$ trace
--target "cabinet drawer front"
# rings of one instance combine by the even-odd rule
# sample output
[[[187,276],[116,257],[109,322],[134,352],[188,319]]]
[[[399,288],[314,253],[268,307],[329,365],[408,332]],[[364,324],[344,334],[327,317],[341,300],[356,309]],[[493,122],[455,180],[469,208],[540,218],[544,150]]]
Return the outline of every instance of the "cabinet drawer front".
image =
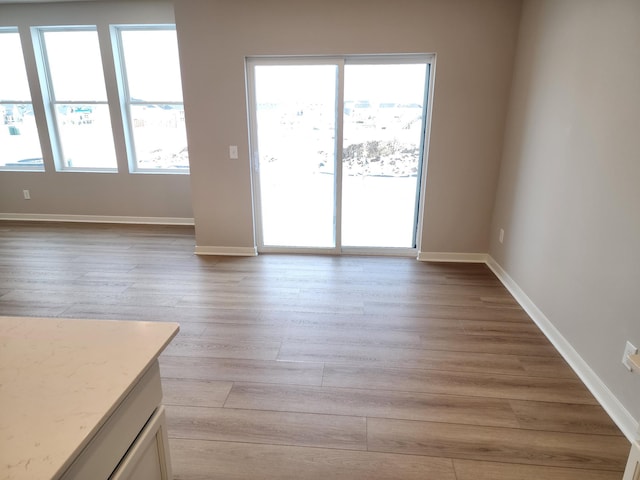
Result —
[[[107,421],[62,477],[63,480],[93,479],[97,480],[108,479],[138,435],[161,402],[162,396],[159,368],[156,360]]]
[[[171,480],[172,476],[169,456],[166,423],[164,407],[160,406],[149,421],[109,480]]]

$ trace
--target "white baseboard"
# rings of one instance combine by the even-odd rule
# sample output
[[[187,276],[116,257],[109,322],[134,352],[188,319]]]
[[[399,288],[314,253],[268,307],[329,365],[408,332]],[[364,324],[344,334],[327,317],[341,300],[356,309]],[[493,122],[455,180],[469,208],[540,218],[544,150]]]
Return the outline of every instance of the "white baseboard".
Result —
[[[472,263],[486,263],[487,259],[487,254],[481,253],[472,253],[426,252],[419,252],[417,258],[419,261],[438,262],[449,262]]]
[[[227,247],[205,246],[195,246],[195,255],[208,255],[231,256],[257,256],[258,253],[256,247]]]
[[[144,217],[122,216],[73,215],[55,214],[22,214],[0,213],[0,220],[23,221],[56,222],[87,223],[103,223],[126,224],[143,224],[166,225],[186,225],[190,226],[194,225],[194,218],[166,217]]]
[[[497,262],[491,256],[487,255],[487,265],[495,274],[516,300],[533,320],[558,351],[564,358],[627,438],[631,442],[638,440],[638,428],[639,424],[582,357],[577,352],[570,343],[556,328],[553,324]]]

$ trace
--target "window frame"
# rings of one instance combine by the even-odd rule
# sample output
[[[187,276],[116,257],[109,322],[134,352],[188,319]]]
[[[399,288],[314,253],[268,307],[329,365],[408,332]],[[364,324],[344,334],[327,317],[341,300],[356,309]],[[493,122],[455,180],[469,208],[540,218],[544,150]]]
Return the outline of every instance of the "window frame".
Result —
[[[0,99],[0,105],[29,105],[34,113],[34,122],[35,120],[35,115],[33,99],[29,83],[27,67],[22,40],[19,27],[15,26],[0,26],[0,35],[10,33],[18,35],[21,49],[22,64],[24,68],[25,76],[27,79],[27,87],[29,91],[29,99],[20,99],[4,100]],[[39,129],[36,121],[36,134],[38,138],[38,144],[40,151],[41,164],[37,165],[10,166],[0,165],[0,171],[14,171],[37,172],[44,172],[45,170],[43,148],[41,142]]]
[[[138,163],[131,107],[154,105],[162,105],[181,106],[184,113],[184,98],[179,102],[156,99],[150,101],[132,100],[129,88],[129,78],[127,72],[122,32],[129,31],[176,31],[176,24],[112,24],[110,28],[113,47],[113,55],[116,66],[116,74],[118,79],[121,117],[124,125],[125,145],[127,154],[129,173],[134,174],[167,174],[190,175],[190,164],[185,168],[176,167],[170,168],[149,168],[139,167]],[[180,64],[177,67],[180,74]]]
[[[371,255],[396,255],[413,256],[420,251],[422,240],[422,222],[426,192],[426,181],[435,78],[436,53],[403,53],[399,54],[305,55],[271,56],[245,56],[245,76],[249,122],[249,145],[252,169],[253,208],[256,213],[254,220],[258,253],[317,253]],[[269,65],[321,65],[334,63],[338,66],[336,102],[336,156],[334,213],[339,212],[334,220],[335,247],[309,247],[265,245],[262,230],[262,207],[261,202],[257,115],[254,108],[256,104],[255,67]],[[414,62],[426,64],[426,71],[420,144],[419,148],[421,159],[417,178],[414,238],[411,247],[399,247],[353,246],[343,245],[341,227],[343,179],[342,157],[344,150],[344,103],[345,65],[405,64]]]
[[[56,172],[84,172],[107,173],[118,173],[117,144],[112,123],[110,128],[111,138],[114,148],[114,167],[91,167],[81,166],[77,167],[65,165],[65,157],[57,119],[56,106],[61,105],[105,105],[109,110],[109,118],[113,117],[113,109],[110,101],[102,51],[99,29],[97,25],[62,25],[60,26],[36,26],[31,28],[36,56],[37,70],[40,78],[43,100],[48,127],[48,134],[54,159],[54,163]],[[81,101],[73,100],[60,100],[56,98],[51,72],[45,37],[46,32],[77,32],[86,31],[95,32],[99,47],[99,59],[102,66],[102,75],[105,91],[105,100],[100,101],[92,100]]]

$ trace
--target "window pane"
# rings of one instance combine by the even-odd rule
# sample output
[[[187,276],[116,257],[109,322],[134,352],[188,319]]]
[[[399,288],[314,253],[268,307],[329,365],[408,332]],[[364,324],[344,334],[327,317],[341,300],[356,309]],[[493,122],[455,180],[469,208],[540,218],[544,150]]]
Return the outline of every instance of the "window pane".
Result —
[[[97,33],[96,31],[45,31],[44,36],[47,56],[54,96],[57,102],[72,101],[106,101],[107,99]]]
[[[165,169],[180,168],[185,170],[189,168],[186,133],[184,118],[184,109],[182,105],[131,105],[131,117],[137,163],[140,169]]]
[[[343,178],[342,189],[342,246],[415,248],[415,239],[422,139],[424,134],[423,121],[427,65],[423,64],[379,64],[369,65],[349,64],[345,65],[344,102]]]
[[[122,30],[121,33],[125,65],[130,97],[132,101],[155,102],[159,101],[174,102],[182,102],[182,90],[179,63],[177,39],[175,30]]]
[[[334,211],[335,187],[336,83],[338,70],[336,65],[256,65],[255,70],[255,114],[257,127],[256,136],[259,154],[259,170],[261,218],[263,244],[267,246],[290,246],[331,248],[335,246]]]
[[[44,170],[38,134],[33,109],[29,99],[31,99],[19,34],[17,31],[0,31],[0,77],[0,101],[5,103],[0,103],[0,168],[15,169]]]
[[[12,169],[32,169],[43,170],[43,163],[33,109],[30,104],[0,104],[0,166]]]
[[[55,108],[57,126],[63,154],[63,168],[98,168],[102,169],[109,168],[115,169],[117,165],[111,129],[109,110],[108,105],[57,104]]]
[[[31,99],[21,45],[18,32],[0,32],[0,69],[3,73],[0,76],[0,101],[30,101]]]

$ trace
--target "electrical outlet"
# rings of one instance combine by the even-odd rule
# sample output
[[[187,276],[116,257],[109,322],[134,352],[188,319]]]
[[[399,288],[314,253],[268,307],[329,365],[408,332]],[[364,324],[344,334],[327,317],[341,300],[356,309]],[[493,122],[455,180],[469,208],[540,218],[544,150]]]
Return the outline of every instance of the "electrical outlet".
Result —
[[[235,145],[230,145],[229,148],[229,155],[230,159],[238,159],[238,147]]]
[[[504,240],[504,229],[501,228],[499,231],[499,242],[502,244]]]
[[[31,199],[30,195],[30,191],[26,189],[24,190],[23,191],[23,195],[25,200],[29,200]]]
[[[631,362],[629,357],[632,355],[638,354],[638,349],[627,340],[622,360],[623,365],[630,371],[634,370],[633,369],[633,363]]]

